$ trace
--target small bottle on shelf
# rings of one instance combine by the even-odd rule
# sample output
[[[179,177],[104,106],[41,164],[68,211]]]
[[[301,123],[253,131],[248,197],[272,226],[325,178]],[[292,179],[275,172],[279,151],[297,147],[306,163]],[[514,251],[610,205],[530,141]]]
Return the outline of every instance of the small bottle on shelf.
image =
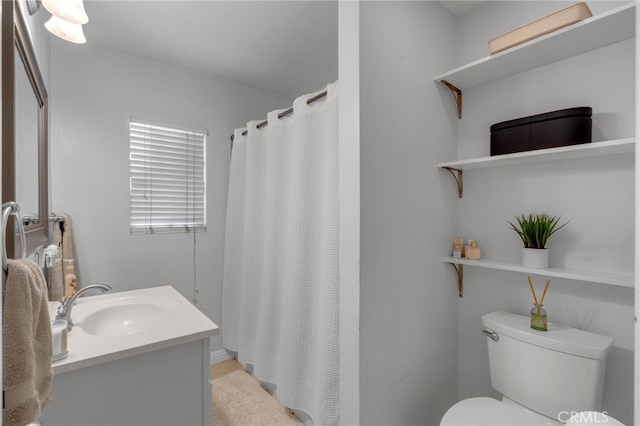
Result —
[[[480,258],[480,250],[477,246],[477,244],[475,240],[470,240],[469,244],[465,248],[465,255],[467,259],[472,260],[476,260]]]
[[[463,239],[462,239],[457,238],[453,240],[453,250],[452,254],[453,258],[458,259],[462,258],[463,243]]]

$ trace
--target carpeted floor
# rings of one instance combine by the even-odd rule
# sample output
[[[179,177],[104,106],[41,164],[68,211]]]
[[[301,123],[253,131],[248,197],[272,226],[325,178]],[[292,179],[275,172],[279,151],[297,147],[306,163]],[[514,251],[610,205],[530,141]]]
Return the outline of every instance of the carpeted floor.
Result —
[[[211,366],[210,371],[211,380],[214,380],[234,371],[239,370],[244,370],[240,363],[233,359],[230,360],[224,361]]]
[[[284,426],[293,425],[298,426],[303,425],[300,421],[265,390],[259,384],[252,376],[245,372],[241,365],[236,360],[229,360],[211,366],[211,374],[213,398],[213,415],[212,422],[213,426],[246,426],[263,425]]]

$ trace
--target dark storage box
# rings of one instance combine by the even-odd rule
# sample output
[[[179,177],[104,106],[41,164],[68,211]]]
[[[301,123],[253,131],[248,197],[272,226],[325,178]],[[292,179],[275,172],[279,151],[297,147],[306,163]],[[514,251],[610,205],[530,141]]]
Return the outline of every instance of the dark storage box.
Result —
[[[526,151],[587,143],[591,143],[592,127],[592,107],[577,107],[550,112],[498,123],[491,126],[490,151],[490,156]]]

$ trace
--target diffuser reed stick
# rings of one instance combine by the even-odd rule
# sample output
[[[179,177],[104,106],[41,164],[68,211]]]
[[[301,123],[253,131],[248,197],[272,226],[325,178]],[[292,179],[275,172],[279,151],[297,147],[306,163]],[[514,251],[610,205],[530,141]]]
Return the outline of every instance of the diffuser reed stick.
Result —
[[[548,279],[545,286],[542,297],[541,297],[540,301],[540,305],[542,305],[542,304],[551,281],[552,280]]]
[[[534,299],[535,305],[537,309],[537,312],[539,315],[540,311],[540,305],[538,302],[536,294],[531,280],[530,276],[528,276],[528,280],[532,294]]]

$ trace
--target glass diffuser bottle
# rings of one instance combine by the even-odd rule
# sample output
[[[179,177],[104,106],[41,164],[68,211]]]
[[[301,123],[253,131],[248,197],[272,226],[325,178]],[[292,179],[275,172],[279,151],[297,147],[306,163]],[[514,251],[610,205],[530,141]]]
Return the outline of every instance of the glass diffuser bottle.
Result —
[[[547,331],[547,312],[543,309],[542,305],[533,304],[534,306],[531,310],[531,323],[530,327],[535,330],[542,331]]]

